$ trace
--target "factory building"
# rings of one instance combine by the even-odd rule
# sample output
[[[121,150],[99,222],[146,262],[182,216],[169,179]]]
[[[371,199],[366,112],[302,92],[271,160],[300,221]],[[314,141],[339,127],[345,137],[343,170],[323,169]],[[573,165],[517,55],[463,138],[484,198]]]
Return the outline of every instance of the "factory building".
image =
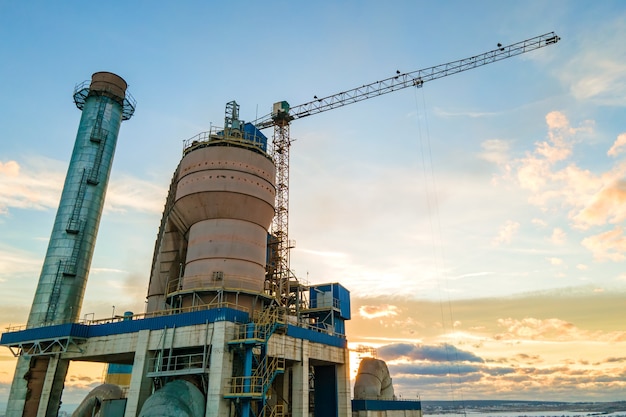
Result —
[[[279,238],[268,232],[275,212],[275,165],[267,150],[267,139],[254,125],[240,121],[236,102],[227,104],[224,127],[200,134],[185,143],[182,159],[174,173],[157,236],[147,296],[147,309],[143,313],[87,322],[78,320],[120,124],[132,116],[135,106],[123,79],[112,73],[95,73],[90,84],[78,87],[73,98],[83,112],[50,242],[27,325],[4,332],[0,342],[19,357],[10,395],[6,417],[57,416],[69,362],[73,361],[109,363],[108,383],[95,389],[80,406],[75,415],[128,416],[303,416],[346,417],[351,414],[349,364],[344,322],[350,319],[350,294],[338,283],[304,286],[291,276],[286,292],[277,292],[271,284],[277,261],[271,245]]]
[[[359,396],[350,404],[349,362],[344,322],[350,319],[350,294],[340,283],[305,286],[289,271],[288,208],[290,121],[399,90],[503,60],[560,42],[554,31],[453,62],[406,73],[397,72],[391,77],[292,107],[285,101],[275,103],[272,113],[249,124],[242,121],[235,101],[227,103],[223,127],[199,134],[185,143],[182,160],[174,172],[157,237],[150,274],[146,312],[97,321],[79,322],[80,312],[120,124],[134,114],[135,102],[126,91],[127,83],[114,73],[94,73],[90,84],[78,85],[73,98],[82,115],[59,207],[27,325],[9,330],[0,338],[0,345],[9,347],[18,358],[6,415],[10,417],[57,416],[65,379],[70,361],[90,361],[108,364],[107,382],[89,394],[74,415],[112,417],[129,416],[288,416],[421,417],[420,401],[396,401],[393,392],[386,365],[374,364],[375,372],[365,371],[355,392]],[[267,153],[267,138],[258,130],[274,126],[273,152]]]

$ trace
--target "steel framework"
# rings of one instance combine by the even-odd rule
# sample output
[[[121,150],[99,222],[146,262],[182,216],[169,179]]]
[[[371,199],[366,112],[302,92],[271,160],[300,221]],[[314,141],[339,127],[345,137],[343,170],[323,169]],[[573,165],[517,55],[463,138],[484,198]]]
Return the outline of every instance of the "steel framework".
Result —
[[[289,152],[291,143],[290,132],[290,121],[295,120],[410,87],[422,87],[424,83],[506,59],[557,43],[561,39],[553,31],[545,34],[505,46],[498,44],[496,49],[474,56],[406,73],[397,72],[394,76],[358,87],[304,103],[290,108],[286,101],[275,103],[273,112],[252,122],[259,130],[274,126],[272,158],[273,156],[277,169],[276,180],[276,213],[272,226],[272,234],[275,239],[275,269],[267,278],[271,291],[277,291],[276,298],[282,306],[289,306],[291,300],[296,299],[291,289],[298,287],[289,285],[293,275],[290,269],[289,255],[290,247],[288,235],[289,201]]]

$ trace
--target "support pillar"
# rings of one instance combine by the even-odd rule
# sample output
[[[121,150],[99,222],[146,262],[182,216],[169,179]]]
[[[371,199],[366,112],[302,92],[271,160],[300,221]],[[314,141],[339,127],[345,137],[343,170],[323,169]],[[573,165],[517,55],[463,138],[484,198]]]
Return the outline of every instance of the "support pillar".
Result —
[[[308,417],[309,413],[309,343],[307,340],[299,339],[300,345],[301,361],[294,364],[292,375],[292,393],[293,397],[292,406],[292,413],[293,417]]]
[[[38,416],[55,417],[57,416],[61,403],[61,398],[64,386],[64,382],[69,368],[69,360],[59,360],[59,354],[49,358],[49,360],[39,403],[37,414]]]
[[[149,366],[150,352],[148,349],[151,330],[143,330],[138,333],[135,355],[132,370],[130,384],[124,417],[136,417],[139,413],[144,402],[152,394],[152,379],[146,376]]]
[[[349,355],[349,351],[346,347],[344,350],[344,360],[343,364],[338,364],[336,370],[338,398],[338,417],[352,417],[351,404],[351,391],[350,374]]]
[[[27,394],[28,396],[28,387],[27,374],[29,371],[31,364],[31,356],[20,356],[18,359],[16,368],[11,386],[11,395],[9,396],[7,408],[5,413],[6,417],[22,417],[24,410]]]
[[[233,361],[232,353],[228,349],[227,342],[234,337],[234,323],[223,321],[214,323],[213,335],[211,347],[210,362],[210,370],[207,390],[206,417],[230,417],[230,400],[224,398],[226,382],[232,375]]]

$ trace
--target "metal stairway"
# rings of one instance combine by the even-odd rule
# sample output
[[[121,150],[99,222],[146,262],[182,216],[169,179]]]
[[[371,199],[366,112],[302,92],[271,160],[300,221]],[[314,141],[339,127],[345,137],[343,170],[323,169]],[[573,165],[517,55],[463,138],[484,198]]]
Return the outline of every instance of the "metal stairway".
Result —
[[[236,400],[239,417],[284,417],[284,405],[278,404],[273,406],[267,403],[267,394],[276,377],[285,372],[285,360],[283,355],[269,356],[267,346],[272,335],[285,328],[285,309],[272,306],[267,308],[260,313],[254,316],[251,322],[239,325],[236,330],[235,338],[227,343],[233,348],[237,349],[239,354],[243,359],[242,371],[243,375],[231,377],[229,383],[229,391],[223,397]]]

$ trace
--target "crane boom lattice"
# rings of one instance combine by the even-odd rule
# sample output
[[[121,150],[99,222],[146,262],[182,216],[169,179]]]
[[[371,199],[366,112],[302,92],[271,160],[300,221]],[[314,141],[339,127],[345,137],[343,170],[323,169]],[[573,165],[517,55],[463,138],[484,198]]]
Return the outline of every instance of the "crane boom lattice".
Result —
[[[273,153],[277,174],[276,213],[272,226],[272,235],[275,240],[275,271],[267,274],[270,287],[278,291],[277,298],[284,305],[288,306],[291,299],[295,299],[294,294],[290,294],[289,280],[291,275],[289,264],[288,216],[289,206],[289,150],[291,142],[289,127],[291,121],[309,116],[410,87],[422,87],[424,83],[479,67],[539,49],[556,43],[561,39],[553,31],[545,34],[504,46],[499,43],[496,49],[474,56],[406,73],[397,72],[394,76],[385,79],[321,98],[316,98],[312,101],[291,107],[284,101],[274,104],[273,112],[252,122],[259,130],[274,126],[273,145]]]

